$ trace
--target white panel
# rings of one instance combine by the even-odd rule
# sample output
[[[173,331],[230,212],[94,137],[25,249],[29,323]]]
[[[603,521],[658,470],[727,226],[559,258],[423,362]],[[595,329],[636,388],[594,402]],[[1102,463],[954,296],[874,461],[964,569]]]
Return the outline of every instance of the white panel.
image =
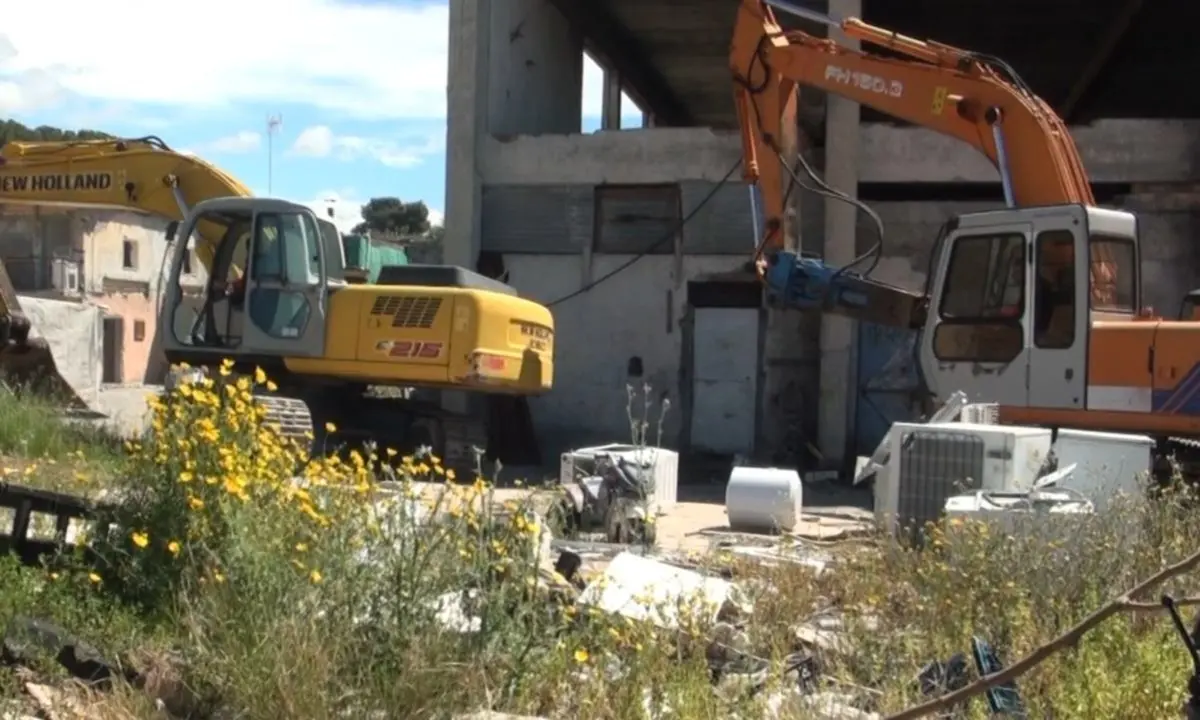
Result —
[[[751,309],[699,308],[695,310],[693,365],[693,405],[691,423],[691,442],[694,448],[722,454],[749,454],[753,450],[757,365],[758,312]]]
[[[1141,388],[1122,386],[1112,386],[1090,385],[1088,389],[1088,399],[1087,406],[1089,410],[1102,410],[1148,412],[1152,412],[1152,390],[1148,388]]]

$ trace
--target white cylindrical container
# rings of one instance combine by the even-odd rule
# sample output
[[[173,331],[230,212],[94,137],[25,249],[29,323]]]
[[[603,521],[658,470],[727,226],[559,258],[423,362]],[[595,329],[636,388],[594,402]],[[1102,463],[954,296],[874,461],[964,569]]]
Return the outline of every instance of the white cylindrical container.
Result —
[[[730,528],[774,532],[791,532],[800,524],[802,512],[802,484],[798,473],[794,470],[737,466],[732,469],[726,491],[726,511]]]

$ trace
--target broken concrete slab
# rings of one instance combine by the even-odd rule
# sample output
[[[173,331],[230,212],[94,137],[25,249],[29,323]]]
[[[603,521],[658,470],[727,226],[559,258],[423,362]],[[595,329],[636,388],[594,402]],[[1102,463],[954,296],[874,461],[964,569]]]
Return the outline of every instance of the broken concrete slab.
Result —
[[[682,614],[686,612],[693,619],[711,623],[746,612],[747,608],[740,592],[733,583],[631,553],[620,553],[602,574],[590,582],[579,598],[580,604],[639,621],[649,622],[663,629],[679,629]]]
[[[799,625],[794,629],[795,639],[801,646],[832,653],[845,654],[851,650],[847,637],[846,620],[840,612],[824,612]],[[872,616],[865,616],[854,620],[863,623],[867,629],[874,630],[878,628],[878,619]]]
[[[435,619],[445,629],[451,632],[466,634],[479,632],[482,626],[482,619],[468,612],[467,605],[478,599],[478,591],[472,589],[463,591],[454,591],[440,595],[428,603],[429,607],[435,611]]]

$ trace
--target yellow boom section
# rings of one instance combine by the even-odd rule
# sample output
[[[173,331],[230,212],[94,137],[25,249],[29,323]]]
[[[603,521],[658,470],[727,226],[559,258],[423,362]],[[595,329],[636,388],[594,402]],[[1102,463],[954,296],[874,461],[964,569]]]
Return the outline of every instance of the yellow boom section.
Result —
[[[133,210],[181,221],[188,209],[203,200],[220,197],[253,195],[248,188],[218,168],[198,158],[173,151],[160,140],[152,138],[54,142],[11,142],[0,148],[0,202],[48,206],[88,207]],[[202,222],[197,227],[197,257],[208,270],[222,232],[216,225]]]

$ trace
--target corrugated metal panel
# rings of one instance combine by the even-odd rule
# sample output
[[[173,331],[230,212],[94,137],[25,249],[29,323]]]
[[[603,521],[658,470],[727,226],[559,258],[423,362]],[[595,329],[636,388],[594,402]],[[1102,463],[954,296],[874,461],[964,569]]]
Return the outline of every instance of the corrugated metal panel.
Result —
[[[596,186],[595,195],[597,219],[597,234],[594,248],[597,253],[616,254],[673,254],[675,250],[675,238],[682,217],[680,191],[676,185],[608,186]]]
[[[869,453],[884,437],[893,423],[911,421],[917,414],[917,401],[920,385],[914,349],[917,334],[904,328],[893,328],[866,322],[859,324],[858,339],[858,394],[855,418],[857,447],[857,453]]]
[[[589,184],[532,186],[522,185],[487,185],[482,189],[481,250],[505,253],[578,254],[592,241],[593,224],[593,187]]]

